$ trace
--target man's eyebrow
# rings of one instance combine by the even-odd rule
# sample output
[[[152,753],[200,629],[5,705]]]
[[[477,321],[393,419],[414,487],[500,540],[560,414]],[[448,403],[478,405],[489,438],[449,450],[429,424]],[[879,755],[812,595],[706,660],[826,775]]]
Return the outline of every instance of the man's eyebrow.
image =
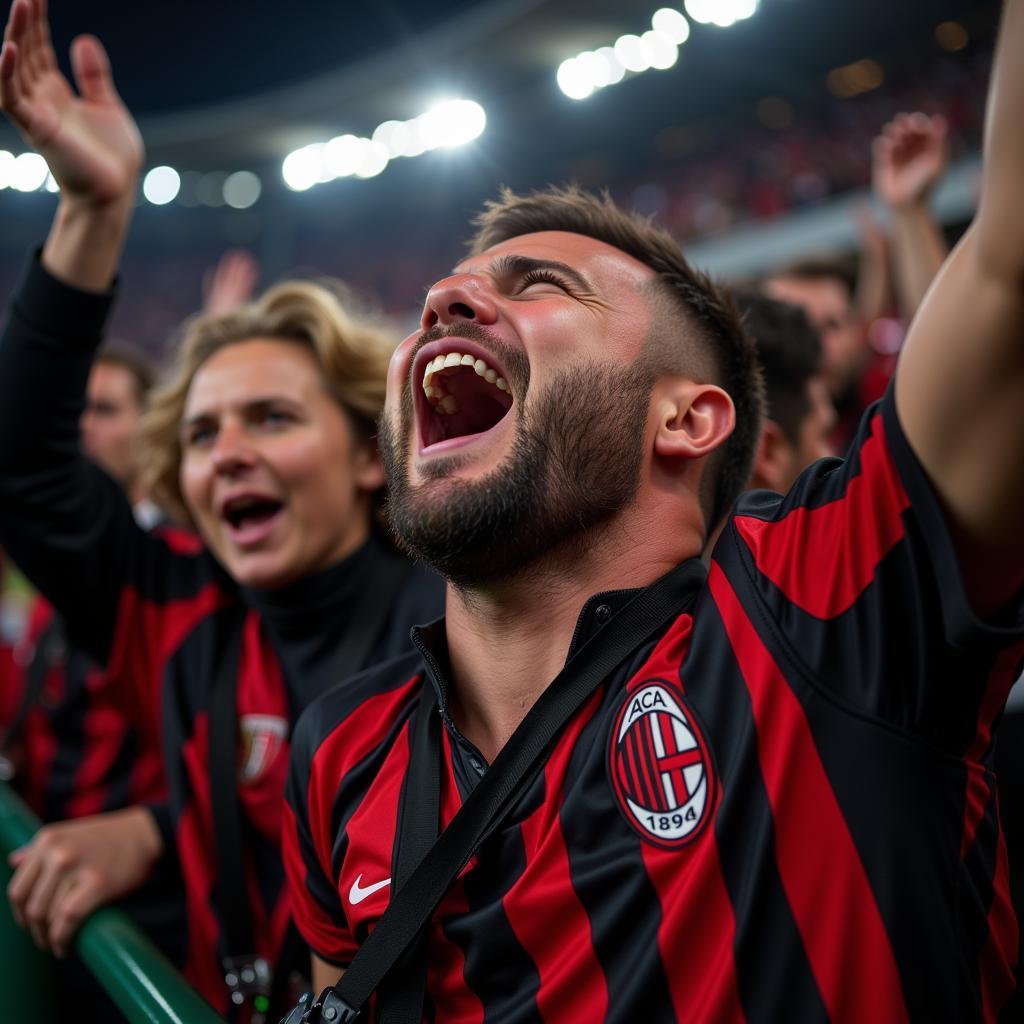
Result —
[[[564,277],[580,291],[589,292],[593,290],[589,281],[578,270],[560,261],[534,258],[522,255],[508,254],[493,261],[488,268],[488,272],[496,278],[503,279],[521,278],[532,271],[541,270],[550,270]]]

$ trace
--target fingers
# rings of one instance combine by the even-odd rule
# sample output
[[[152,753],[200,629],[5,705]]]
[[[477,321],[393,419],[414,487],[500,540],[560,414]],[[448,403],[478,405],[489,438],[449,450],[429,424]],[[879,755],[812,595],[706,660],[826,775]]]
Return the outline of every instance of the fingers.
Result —
[[[912,144],[918,146],[923,143],[940,142],[944,140],[948,130],[946,119],[940,115],[930,116],[920,112],[899,114],[884,126],[879,137],[887,139],[898,147],[906,147]]]
[[[31,893],[41,868],[41,860],[36,849],[30,847],[17,851],[19,858],[17,869],[7,887],[7,895],[14,918],[21,927],[26,927],[25,904]]]
[[[24,903],[24,915],[28,929],[36,945],[43,949],[49,949],[49,921],[52,901],[60,882],[68,877],[73,868],[72,860],[66,852],[58,848],[47,852],[40,858],[42,863],[34,884]]]
[[[73,41],[71,49],[71,62],[76,84],[80,93],[84,99],[99,103],[119,102],[119,97],[113,83],[108,55],[96,36],[84,35],[78,37]]]
[[[3,50],[0,56],[0,106],[8,115],[16,117],[16,111],[24,91],[23,86],[24,66],[23,53],[29,12],[27,0],[15,0],[5,29]]]
[[[32,64],[35,74],[43,74],[57,66],[56,58],[53,50],[48,21],[46,0],[33,0],[30,22],[29,33],[32,44]]]
[[[13,0],[4,35],[4,43],[13,41],[20,44],[24,39],[30,15],[30,9],[29,0]]]
[[[63,881],[54,894],[48,924],[48,940],[53,951],[58,956],[66,956],[74,935],[84,921],[105,899],[99,879],[92,871],[82,869]]]

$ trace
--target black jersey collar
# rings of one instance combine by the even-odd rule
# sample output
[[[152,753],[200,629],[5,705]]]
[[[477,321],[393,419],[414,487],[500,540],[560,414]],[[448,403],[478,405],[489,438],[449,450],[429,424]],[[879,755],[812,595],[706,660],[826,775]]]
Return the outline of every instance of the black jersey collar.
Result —
[[[435,691],[439,707],[445,726],[453,740],[474,758],[482,762],[482,757],[473,745],[459,731],[451,715],[450,696],[452,690],[451,669],[446,630],[446,621],[443,617],[428,625],[413,627],[412,634],[413,641],[423,657],[427,675]],[[567,653],[566,660],[603,628],[620,609],[639,593],[640,589],[623,589],[598,593],[589,598],[581,608]]]
[[[306,639],[319,625],[333,638],[344,613],[358,601],[364,589],[367,575],[372,572],[385,552],[384,543],[374,535],[367,542],[337,563],[307,575],[286,586],[274,589],[241,588],[243,602],[258,611],[263,619],[271,625],[274,631],[286,639],[294,637]]]

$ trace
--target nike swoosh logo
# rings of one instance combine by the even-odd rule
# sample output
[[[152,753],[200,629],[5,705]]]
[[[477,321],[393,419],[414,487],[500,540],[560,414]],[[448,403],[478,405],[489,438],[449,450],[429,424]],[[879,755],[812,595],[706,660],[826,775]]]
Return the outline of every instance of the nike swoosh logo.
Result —
[[[350,888],[349,896],[349,900],[352,905],[356,905],[360,903],[371,895],[387,886],[392,882],[390,877],[365,887],[361,887],[362,874],[360,873]]]

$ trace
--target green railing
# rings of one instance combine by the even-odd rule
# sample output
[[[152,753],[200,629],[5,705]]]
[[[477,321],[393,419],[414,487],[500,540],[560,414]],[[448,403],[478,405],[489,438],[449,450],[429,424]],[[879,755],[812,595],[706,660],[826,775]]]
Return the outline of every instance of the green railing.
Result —
[[[223,1019],[197,994],[146,937],[119,911],[103,908],[92,915],[78,931],[74,950],[131,1024],[223,1024]],[[27,935],[13,922],[3,893],[11,874],[6,862],[10,851],[28,842],[39,827],[39,821],[9,787],[0,783],[0,941],[0,1017],[4,1022],[46,1024],[53,1019],[53,960],[33,947]]]

